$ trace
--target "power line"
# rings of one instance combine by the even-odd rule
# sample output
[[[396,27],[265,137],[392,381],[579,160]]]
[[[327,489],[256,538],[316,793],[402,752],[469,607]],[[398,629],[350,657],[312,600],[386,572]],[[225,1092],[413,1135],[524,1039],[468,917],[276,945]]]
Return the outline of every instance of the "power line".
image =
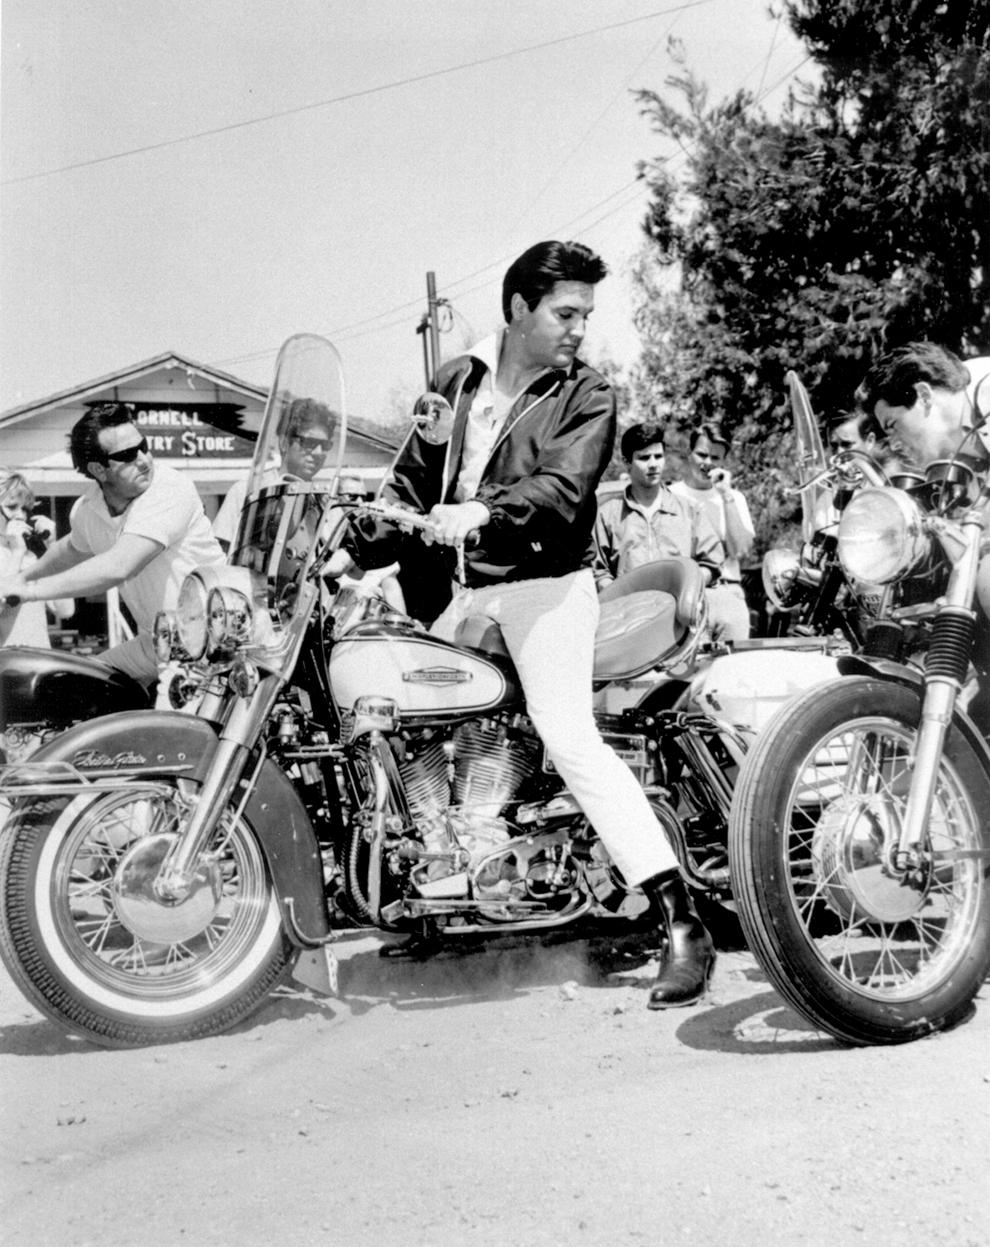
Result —
[[[502,53],[495,54],[457,65],[274,112],[257,117],[134,148],[0,181],[0,186],[15,185],[116,160],[147,153],[322,108],[437,78],[524,54],[553,47],[708,4],[713,0],[686,0],[686,2],[633,18]]]
[[[377,332],[383,333],[404,323],[405,317],[379,326],[376,322],[422,306],[422,298],[418,297],[360,321],[329,330],[326,335],[337,341],[348,341]],[[646,187],[644,180],[637,177],[554,230],[555,234],[562,235],[585,217],[635,188],[635,192],[577,232],[586,234],[611,216],[629,206]],[[488,264],[439,287],[440,292],[450,294],[454,288],[501,267],[517,257],[515,252],[498,257]],[[763,80],[755,98],[757,102],[769,95],[801,69],[812,57],[808,54],[799,58],[763,91]],[[215,366],[237,364],[274,356],[280,348],[275,347],[249,354],[212,361]],[[463,299],[490,286],[498,278],[491,278],[465,290],[458,290],[455,297]],[[686,161],[688,151],[697,141],[693,141],[667,159],[671,161]],[[764,81],[768,62],[764,62]]]

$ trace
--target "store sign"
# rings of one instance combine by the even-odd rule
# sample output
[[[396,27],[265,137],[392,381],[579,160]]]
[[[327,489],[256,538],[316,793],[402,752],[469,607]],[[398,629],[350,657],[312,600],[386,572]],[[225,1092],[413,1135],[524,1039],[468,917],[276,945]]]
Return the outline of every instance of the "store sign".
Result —
[[[138,427],[147,439],[151,451],[156,457],[164,459],[251,459],[255,440],[241,431],[243,423],[242,407],[236,404],[127,402],[126,406],[131,410]]]

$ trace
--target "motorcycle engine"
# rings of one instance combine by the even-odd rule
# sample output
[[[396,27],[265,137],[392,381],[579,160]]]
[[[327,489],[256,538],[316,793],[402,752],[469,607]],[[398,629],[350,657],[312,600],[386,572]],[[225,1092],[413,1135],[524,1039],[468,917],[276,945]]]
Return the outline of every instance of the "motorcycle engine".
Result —
[[[410,878],[421,895],[467,896],[481,864],[518,833],[505,816],[506,807],[517,800],[526,783],[540,768],[542,746],[527,722],[516,719],[480,719],[457,726],[448,740],[408,741],[398,766],[411,811],[429,858],[413,868]]]

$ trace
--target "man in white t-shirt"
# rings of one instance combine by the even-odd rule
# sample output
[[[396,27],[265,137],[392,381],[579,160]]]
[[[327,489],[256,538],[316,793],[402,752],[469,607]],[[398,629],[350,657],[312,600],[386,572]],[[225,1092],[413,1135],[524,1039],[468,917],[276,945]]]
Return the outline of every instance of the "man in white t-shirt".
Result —
[[[741,583],[741,561],[749,552],[755,539],[755,531],[746,500],[742,493],[731,485],[731,472],[723,466],[728,447],[721,435],[713,426],[705,424],[692,430],[684,480],[671,484],[671,492],[696,501],[707,514],[716,533],[725,548],[725,558],[720,581],[707,591],[710,625],[714,640],[744,640],[750,636],[750,617]]]
[[[91,596],[117,586],[138,627],[138,636],[102,654],[105,661],[148,686],[158,675],[151,633],[157,611],[175,608],[183,578],[197,566],[223,564],[224,555],[212,532],[196,489],[189,479],[168,466],[154,462],[145,440],[124,403],[97,404],[75,424],[69,437],[73,466],[91,482],[71,511],[69,533],[49,548],[39,561],[19,575],[0,583],[0,596],[28,601]]]

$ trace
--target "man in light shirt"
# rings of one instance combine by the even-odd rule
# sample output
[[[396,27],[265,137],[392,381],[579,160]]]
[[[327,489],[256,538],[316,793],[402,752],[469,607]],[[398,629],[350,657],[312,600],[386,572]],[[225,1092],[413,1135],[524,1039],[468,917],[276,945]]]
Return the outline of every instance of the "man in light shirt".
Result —
[[[138,636],[101,654],[103,660],[147,686],[157,679],[158,668],[151,634],[155,617],[160,609],[174,609],[184,577],[197,566],[222,564],[224,559],[192,481],[172,468],[154,461],[145,439],[125,403],[105,403],[94,406],[72,429],[69,440],[73,465],[90,483],[72,508],[69,533],[51,546],[38,561],[17,576],[0,583],[0,597],[31,601],[86,597],[117,587],[138,628]]]
[[[732,487],[732,473],[724,466],[728,447],[718,430],[709,423],[694,428],[690,436],[684,479],[671,485],[672,492],[699,504],[708,516],[726,552],[720,582],[707,591],[712,639],[745,640],[750,636],[750,616],[741,583],[741,560],[747,556],[754,542],[755,530],[745,498],[740,491]]]

